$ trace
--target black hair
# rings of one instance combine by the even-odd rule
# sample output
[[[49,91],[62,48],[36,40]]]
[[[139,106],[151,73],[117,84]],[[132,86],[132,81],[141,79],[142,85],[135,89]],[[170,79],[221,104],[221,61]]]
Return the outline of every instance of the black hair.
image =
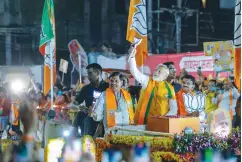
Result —
[[[110,48],[110,45],[108,43],[104,42],[100,45],[102,46],[106,46],[104,47]]]
[[[121,76],[121,80],[122,80],[126,79],[128,84],[129,84],[129,78],[127,76],[123,75]]]
[[[216,86],[218,89],[222,90],[223,88],[223,83],[217,83]]]
[[[195,78],[191,75],[185,75],[180,79],[184,80],[182,79],[190,79],[193,83],[194,85],[195,83]]]
[[[124,77],[123,76],[120,72],[112,72],[109,77],[110,80],[112,77],[118,76],[120,80]]]
[[[93,64],[89,64],[86,68],[87,70],[93,68],[91,69],[97,70],[101,73],[100,74],[102,73],[102,68],[99,64],[95,63],[91,63]]]
[[[69,103],[69,100],[67,95],[66,94],[62,94],[62,96],[63,96],[65,101],[63,102]]]
[[[168,69],[170,65],[174,65],[174,62],[164,62],[166,63],[162,63],[167,66]]]
[[[63,86],[61,83],[57,83],[53,86],[56,87],[60,90],[62,90]]]
[[[195,91],[199,91],[199,86],[196,82],[195,85],[194,89]]]
[[[217,82],[215,79],[212,79],[208,81],[211,82],[213,82],[216,86]]]

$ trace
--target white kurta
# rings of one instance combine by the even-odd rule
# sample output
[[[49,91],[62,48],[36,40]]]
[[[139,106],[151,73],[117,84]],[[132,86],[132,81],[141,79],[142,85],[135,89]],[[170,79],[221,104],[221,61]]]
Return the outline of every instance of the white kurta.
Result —
[[[118,106],[117,107],[117,111],[114,112],[114,111],[108,113],[112,113],[115,115],[115,119],[116,125],[129,125],[129,115],[128,106],[121,92],[117,93],[115,93],[116,98]],[[94,114],[96,114],[96,120],[94,117],[94,120],[99,121],[103,120],[103,122],[105,130],[107,129],[107,125],[106,108],[106,92],[103,92],[99,98],[98,99],[94,106],[93,113]]]
[[[136,61],[135,58],[131,58],[129,62],[130,70],[131,74],[134,76],[135,80],[136,80],[142,85],[142,89],[145,89],[148,85],[150,77],[144,74],[139,71],[136,65]],[[169,100],[169,111],[166,115],[168,116],[173,115],[177,115],[177,109],[178,111],[177,104],[176,100],[170,99]]]
[[[218,106],[218,108],[222,108],[228,111],[230,111],[230,91],[225,91],[223,94],[221,101]],[[236,109],[235,111],[237,99],[240,97],[240,94],[236,88],[233,88],[232,91],[232,108],[233,116],[236,115]],[[218,102],[221,97],[221,95],[218,95],[216,98],[215,104],[217,102],[218,104]]]

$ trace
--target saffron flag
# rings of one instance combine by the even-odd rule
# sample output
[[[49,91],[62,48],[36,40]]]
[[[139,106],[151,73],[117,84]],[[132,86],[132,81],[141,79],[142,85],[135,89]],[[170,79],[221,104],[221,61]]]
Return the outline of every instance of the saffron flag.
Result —
[[[234,35],[234,73],[235,83],[239,90],[240,90],[241,86],[241,0],[237,0],[235,8],[235,18]]]
[[[47,95],[51,88],[51,65],[53,65],[53,84],[55,84],[56,78],[56,49],[55,30],[55,24],[54,9],[54,5],[53,0],[45,0],[42,16],[42,20],[40,36],[40,44],[39,49],[40,53],[44,56],[44,90],[43,88],[44,95]],[[52,63],[51,60],[51,56],[52,58]]]
[[[146,8],[146,1],[144,0],[131,0],[130,3],[129,13],[128,20],[127,32],[126,36],[126,40],[136,45],[136,51],[137,49],[136,58],[136,62],[138,66],[142,66],[144,63],[144,61],[148,55],[147,38],[147,27]]]

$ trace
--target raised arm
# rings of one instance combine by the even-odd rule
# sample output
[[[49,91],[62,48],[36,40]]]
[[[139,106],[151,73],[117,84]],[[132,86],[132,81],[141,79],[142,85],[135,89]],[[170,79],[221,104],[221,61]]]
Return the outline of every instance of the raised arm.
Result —
[[[129,58],[128,60],[131,74],[134,76],[135,80],[137,80],[142,86],[142,88],[146,88],[148,84],[149,80],[149,76],[146,75],[140,72],[137,67],[135,57],[136,53],[136,49],[134,48],[133,48],[129,50]]]

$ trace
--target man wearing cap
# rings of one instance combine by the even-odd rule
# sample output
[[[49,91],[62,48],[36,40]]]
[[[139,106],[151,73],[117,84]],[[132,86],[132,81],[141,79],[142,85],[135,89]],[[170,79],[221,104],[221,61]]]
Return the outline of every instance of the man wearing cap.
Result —
[[[158,65],[155,71],[151,77],[143,74],[139,71],[136,65],[135,54],[136,56],[136,49],[132,47],[129,51],[130,54],[129,59],[130,72],[138,82],[142,85],[142,89],[138,104],[136,109],[135,116],[135,120],[136,124],[142,125],[147,123],[148,117],[155,116],[164,116],[177,115],[177,106],[174,88],[169,84],[166,80],[169,74],[169,70],[166,65],[160,64]]]

